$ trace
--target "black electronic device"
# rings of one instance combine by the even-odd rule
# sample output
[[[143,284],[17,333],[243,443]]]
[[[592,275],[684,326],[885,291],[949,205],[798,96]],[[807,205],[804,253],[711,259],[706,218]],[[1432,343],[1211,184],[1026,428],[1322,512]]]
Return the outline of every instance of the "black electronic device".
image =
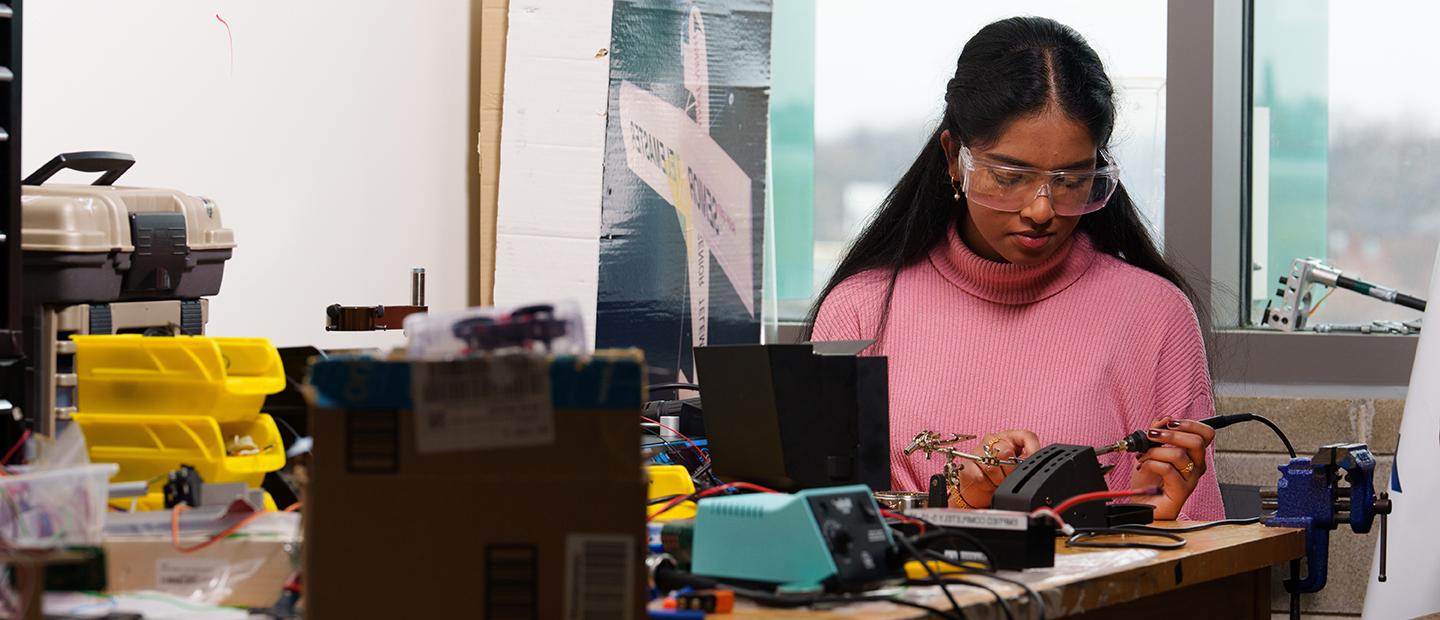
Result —
[[[1085,493],[1108,490],[1093,447],[1051,443],[1023,460],[1004,480],[993,495],[992,507],[996,509],[1029,512],[1044,506],[1053,507],[1072,497]],[[1095,528],[1131,524],[1145,524],[1153,521],[1153,506],[1146,504],[1107,504],[1091,502],[1076,505],[1061,514],[1067,524],[1077,528]]]
[[[754,481],[786,490],[861,483],[877,491],[890,489],[888,367],[886,357],[858,355],[870,342],[848,342],[778,345],[734,345],[699,347],[694,351],[704,397],[705,433],[715,459],[715,473],[723,479]]]
[[[643,415],[654,420],[661,420],[667,417],[679,417],[679,423],[676,429],[687,436],[694,438],[702,437],[706,435],[703,417],[703,405],[700,397],[693,397],[684,399],[672,400],[656,400],[644,402],[642,410]]]
[[[1042,516],[1033,516],[1026,512],[998,510],[966,510],[947,508],[922,508],[908,511],[906,515],[951,530],[959,530],[983,544],[995,568],[1009,570],[1054,567],[1056,526],[1052,520]],[[952,544],[930,545],[957,561],[981,561],[973,543],[958,537],[951,540],[941,540]]]

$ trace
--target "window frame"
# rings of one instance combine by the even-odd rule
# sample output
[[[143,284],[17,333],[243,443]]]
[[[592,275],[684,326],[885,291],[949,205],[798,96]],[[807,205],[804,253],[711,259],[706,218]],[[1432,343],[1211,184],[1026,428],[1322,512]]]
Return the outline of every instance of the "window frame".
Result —
[[[1167,40],[1164,250],[1167,259],[1200,286],[1196,289],[1199,305],[1209,309],[1214,336],[1211,346],[1215,382],[1220,390],[1245,391],[1254,386],[1328,385],[1333,386],[1405,386],[1409,383],[1418,337],[1406,335],[1327,334],[1284,332],[1247,325],[1250,278],[1250,222],[1253,14],[1254,0],[1167,0]],[[804,325],[791,321],[778,324],[777,342],[798,342]]]
[[[1165,256],[1204,284],[1197,292],[1201,303],[1211,310],[1215,334],[1211,350],[1217,385],[1340,385],[1403,386],[1409,383],[1418,336],[1296,333],[1249,327],[1246,322],[1250,284],[1249,227],[1253,24],[1253,0],[1168,0],[1167,50],[1166,173]]]

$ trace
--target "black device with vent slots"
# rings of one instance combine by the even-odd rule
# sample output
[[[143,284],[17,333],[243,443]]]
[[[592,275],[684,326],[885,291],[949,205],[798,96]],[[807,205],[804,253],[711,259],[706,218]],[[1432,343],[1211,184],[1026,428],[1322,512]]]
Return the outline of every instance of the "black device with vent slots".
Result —
[[[1051,443],[1022,461],[1004,480],[993,496],[992,507],[996,509],[1030,512],[1043,506],[1052,507],[1080,494],[1108,490],[1093,447]],[[1153,506],[1146,504],[1109,504],[1097,501],[1075,505],[1061,515],[1068,525],[1078,528],[1097,528],[1131,524],[1147,524],[1153,521]]]
[[[823,342],[825,343],[709,346],[695,348],[696,365],[704,401],[704,424],[716,474],[723,479],[748,481],[787,490],[860,483],[880,492],[890,488],[888,366],[886,357],[858,355],[870,341]]]

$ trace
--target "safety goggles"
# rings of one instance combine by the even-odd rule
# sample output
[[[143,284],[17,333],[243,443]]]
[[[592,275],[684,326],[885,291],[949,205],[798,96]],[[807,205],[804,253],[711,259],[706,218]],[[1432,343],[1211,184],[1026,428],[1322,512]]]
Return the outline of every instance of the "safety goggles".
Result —
[[[1048,171],[1032,168],[1008,165],[977,158],[963,145],[960,149],[960,157],[963,174],[963,190],[968,200],[985,207],[1002,212],[1019,212],[1037,198],[1043,196],[1049,198],[1054,212],[1063,216],[1078,216],[1093,212],[1103,207],[1119,185],[1119,166],[1110,162],[1109,158],[1102,150],[1099,163],[1106,164],[1093,170],[1068,170]]]

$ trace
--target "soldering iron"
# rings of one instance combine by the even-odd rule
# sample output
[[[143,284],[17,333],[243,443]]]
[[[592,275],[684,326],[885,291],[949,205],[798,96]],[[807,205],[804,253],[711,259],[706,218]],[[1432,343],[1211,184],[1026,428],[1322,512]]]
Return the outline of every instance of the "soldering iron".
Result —
[[[1221,415],[1197,421],[1214,429],[1221,429],[1240,422],[1257,421],[1271,428],[1284,444],[1287,451],[1292,457],[1296,454],[1289,441],[1273,422],[1261,416],[1251,413],[1235,413],[1237,414]],[[1160,445],[1149,438],[1147,430],[1137,430],[1111,445],[1097,447],[1095,451],[1097,455],[1120,452],[1142,453]]]

